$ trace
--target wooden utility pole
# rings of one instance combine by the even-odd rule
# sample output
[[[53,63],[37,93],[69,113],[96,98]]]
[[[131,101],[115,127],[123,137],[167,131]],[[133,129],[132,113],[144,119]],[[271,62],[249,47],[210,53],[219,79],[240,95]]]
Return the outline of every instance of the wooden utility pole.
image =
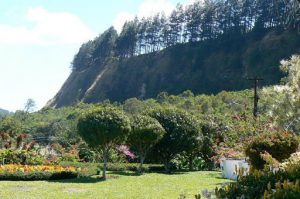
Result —
[[[257,118],[258,114],[258,102],[260,98],[259,99],[258,92],[258,82],[264,79],[256,77],[254,78],[250,78],[247,80],[254,81],[254,103],[253,114],[254,118]]]

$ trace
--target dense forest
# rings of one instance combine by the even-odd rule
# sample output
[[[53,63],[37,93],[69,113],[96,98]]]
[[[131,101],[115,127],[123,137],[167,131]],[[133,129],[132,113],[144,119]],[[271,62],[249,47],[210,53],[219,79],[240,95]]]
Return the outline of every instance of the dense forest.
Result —
[[[168,18],[163,13],[159,13],[153,17],[140,19],[136,17],[133,21],[129,21],[125,23],[121,32],[119,35],[113,28],[109,29],[94,40],[88,42],[82,45],[72,64],[73,70],[81,70],[87,67],[93,62],[102,63],[107,57],[114,56],[125,58],[155,52],[174,45],[182,43],[195,42],[214,39],[222,35],[233,37],[248,33],[254,31],[258,33],[266,29],[278,27],[289,29],[299,28],[299,2],[296,0],[207,0],[203,1],[198,1],[184,8],[180,3]]]

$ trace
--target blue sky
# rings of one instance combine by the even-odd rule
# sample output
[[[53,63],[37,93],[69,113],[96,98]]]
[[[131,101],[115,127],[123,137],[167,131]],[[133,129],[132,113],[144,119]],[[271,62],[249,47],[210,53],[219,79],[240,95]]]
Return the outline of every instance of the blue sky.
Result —
[[[177,3],[188,4],[194,0],[111,0],[107,1],[93,0],[0,0],[0,90],[1,94],[0,99],[0,107],[12,111],[23,109],[25,101],[29,98],[35,99],[38,108],[43,107],[57,92],[70,73],[70,64],[74,56],[83,42],[90,40],[108,28],[113,25],[118,31],[125,21],[132,18],[136,15],[140,17],[147,16],[151,16],[152,14],[163,10],[168,14],[175,7]]]

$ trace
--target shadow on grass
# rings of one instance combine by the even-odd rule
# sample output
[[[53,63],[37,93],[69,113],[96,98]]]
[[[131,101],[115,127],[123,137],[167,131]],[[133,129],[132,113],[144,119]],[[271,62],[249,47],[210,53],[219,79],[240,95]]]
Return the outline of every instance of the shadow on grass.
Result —
[[[97,176],[93,175],[95,176],[84,176],[70,179],[58,180],[50,180],[47,182],[54,183],[95,183],[102,182],[106,181],[100,176]],[[117,171],[110,171],[107,175],[107,180],[117,179],[121,177],[119,176],[137,176],[141,175],[135,172]]]
[[[139,176],[143,175],[143,174],[136,172],[122,171],[111,171],[110,174],[114,174],[124,176]]]
[[[101,177],[95,177],[88,176],[84,177],[80,177],[71,179],[59,180],[53,180],[47,182],[54,183],[96,183],[106,181]]]
[[[183,171],[175,171],[167,172],[163,171],[160,171],[156,172],[152,172],[150,173],[155,173],[167,175],[181,175],[186,174],[189,172]]]

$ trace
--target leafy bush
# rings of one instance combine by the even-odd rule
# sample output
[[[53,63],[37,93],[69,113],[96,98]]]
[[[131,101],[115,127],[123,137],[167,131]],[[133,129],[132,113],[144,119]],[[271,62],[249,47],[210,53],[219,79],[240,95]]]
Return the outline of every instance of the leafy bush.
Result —
[[[266,162],[261,155],[265,153],[265,152],[269,153],[272,157],[281,162],[285,159],[289,158],[292,153],[296,152],[297,148],[298,148],[299,142],[297,137],[291,134],[286,132],[282,133],[277,132],[275,133],[264,133],[253,138],[249,145],[247,146],[246,150],[246,154],[249,158],[251,164],[254,168],[259,169],[263,169]]]
[[[94,175],[96,174],[98,170],[102,170],[103,166],[98,164],[99,163],[90,163],[72,162],[61,162],[60,165],[63,166],[70,166],[74,167],[81,168],[80,174],[83,175]],[[137,163],[108,163],[107,166],[107,170],[110,171],[134,171],[134,172],[138,171],[139,167],[139,164]],[[164,169],[163,165],[157,164],[144,164],[143,169],[147,172],[159,172],[164,171]]]
[[[154,147],[150,155],[151,155],[158,159],[158,161],[164,164],[166,172],[170,172],[171,162],[176,156],[180,154],[185,153],[192,159],[196,158],[194,152],[196,148],[201,148],[203,141],[203,135],[201,130],[199,121],[192,115],[182,110],[177,109],[169,107],[170,108],[158,108],[153,111],[150,115],[158,121],[165,130],[166,132],[164,135]]]
[[[193,159],[192,158],[192,162],[190,162],[190,159],[183,155],[178,155],[172,162],[176,168],[176,169],[181,170],[207,170],[211,169],[211,166],[209,162],[207,162],[202,158],[200,156]],[[191,167],[192,164],[192,169]]]
[[[6,164],[22,164],[39,165],[43,164],[46,160],[45,158],[38,153],[34,151],[18,150],[14,150],[11,149],[7,150],[0,150],[0,160],[4,162]]]
[[[80,161],[87,162],[92,162],[96,160],[96,153],[88,148],[89,147],[81,147],[79,150],[78,154]]]
[[[133,172],[139,171],[139,167],[140,165],[136,163],[123,163],[117,164],[119,163],[114,164],[112,163],[108,163],[107,168],[110,171],[135,171]],[[163,165],[155,164],[144,164],[143,167],[143,171],[147,172],[156,171],[163,171],[164,169]],[[102,165],[101,165],[97,168],[100,168],[102,171]]]
[[[251,172],[248,176],[241,176],[236,183],[231,183],[224,186],[220,188],[216,188],[215,194],[217,198],[246,198],[257,199],[264,198],[287,199],[295,199],[299,198],[300,194],[300,188],[299,179],[294,179],[293,174],[286,171],[280,171],[275,173],[272,171],[260,171],[256,170]]]
[[[64,153],[60,158],[61,161],[66,161],[75,162],[79,161],[78,155],[71,153]]]
[[[296,179],[300,179],[300,152],[298,152],[293,154],[292,153],[291,157],[286,160],[281,164],[280,163],[280,168],[285,171],[292,174],[292,176]]]

